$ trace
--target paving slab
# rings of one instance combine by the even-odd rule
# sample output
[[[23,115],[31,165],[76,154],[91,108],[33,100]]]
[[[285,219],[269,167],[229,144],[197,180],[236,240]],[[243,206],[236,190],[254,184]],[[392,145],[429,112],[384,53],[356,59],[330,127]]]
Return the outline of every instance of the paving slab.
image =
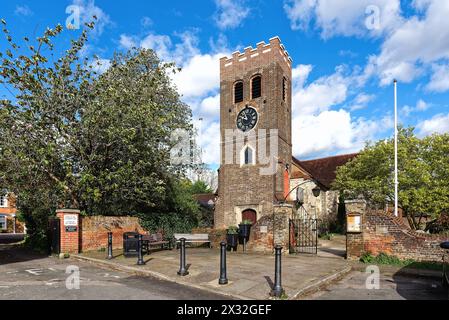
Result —
[[[153,252],[143,258],[147,263],[141,267],[136,264],[137,258],[133,257],[125,258],[119,250],[114,251],[114,259],[107,261],[105,252],[88,252],[73,257],[86,260],[96,263],[106,264],[114,268],[147,275],[214,292],[224,294],[239,299],[254,299],[259,300],[268,299],[274,280],[274,256],[250,253],[234,252],[227,252],[227,275],[230,282],[226,285],[218,285],[220,256],[219,250],[206,248],[187,248],[186,253],[186,263],[188,267],[189,275],[182,277],[176,274],[179,269],[179,250],[165,250]],[[294,299],[322,286],[325,282],[334,280],[350,272],[351,267],[344,258],[326,257],[306,254],[304,255],[288,255],[282,256],[282,284],[288,299]]]

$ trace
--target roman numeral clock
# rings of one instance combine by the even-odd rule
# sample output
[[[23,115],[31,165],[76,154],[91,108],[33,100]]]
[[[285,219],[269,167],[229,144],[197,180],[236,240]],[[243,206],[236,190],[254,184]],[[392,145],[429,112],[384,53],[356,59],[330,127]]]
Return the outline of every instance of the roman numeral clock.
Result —
[[[241,110],[237,117],[236,124],[237,124],[237,128],[244,132],[246,132],[252,129],[256,126],[258,119],[258,114],[256,110],[254,108],[250,107],[246,107],[242,110]]]

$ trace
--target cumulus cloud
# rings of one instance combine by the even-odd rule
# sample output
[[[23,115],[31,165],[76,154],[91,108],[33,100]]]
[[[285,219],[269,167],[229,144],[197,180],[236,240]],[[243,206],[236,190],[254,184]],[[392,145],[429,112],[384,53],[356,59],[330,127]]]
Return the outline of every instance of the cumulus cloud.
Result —
[[[95,16],[97,19],[95,22],[95,29],[93,30],[93,34],[98,36],[102,34],[106,26],[112,25],[112,21],[109,16],[109,15],[104,12],[100,7],[96,6],[94,0],[74,0],[72,4],[79,7],[81,23],[88,23],[94,21],[93,17]]]
[[[245,6],[245,2],[241,0],[215,0],[217,10],[214,17],[216,24],[222,30],[226,29],[230,29],[238,27],[248,15],[251,10]]]
[[[403,19],[402,23],[390,33],[382,45],[380,54],[370,58],[369,69],[379,76],[381,85],[388,85],[395,78],[403,82],[410,82],[414,80],[419,76],[425,73],[429,65],[433,67],[433,75],[430,83],[427,88],[432,91],[437,91],[441,92],[449,89],[449,85],[445,84],[447,66],[435,64],[436,63],[449,58],[449,18],[449,2],[445,1],[432,1],[422,0],[413,2],[415,8],[422,11],[422,15],[411,16],[408,20]]]
[[[397,24],[400,19],[400,0],[369,0],[347,1],[321,0],[286,0],[284,3],[284,9],[290,21],[292,30],[306,30],[312,26],[321,32],[321,36],[325,39],[340,35],[347,36],[378,36],[390,30]]]
[[[401,110],[401,111],[404,116],[408,116],[412,113],[417,112],[421,112],[427,110],[430,106],[431,105],[421,99],[419,99],[416,104],[416,106],[412,107],[408,105],[405,105]]]
[[[433,73],[430,82],[426,87],[427,91],[438,92],[444,92],[448,90],[449,90],[449,64],[434,64],[432,67]]]
[[[422,136],[429,135],[435,133],[445,133],[449,132],[449,114],[437,114],[430,119],[422,121],[418,125],[417,124],[418,134]]]

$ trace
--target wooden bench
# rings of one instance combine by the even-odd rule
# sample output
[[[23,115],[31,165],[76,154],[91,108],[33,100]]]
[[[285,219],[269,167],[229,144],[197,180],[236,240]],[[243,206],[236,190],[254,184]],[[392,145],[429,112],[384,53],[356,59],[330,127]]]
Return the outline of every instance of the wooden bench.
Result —
[[[186,243],[208,243],[210,249],[211,247],[211,242],[208,234],[183,234],[175,233],[174,236],[176,247],[179,248],[180,238],[185,238],[186,239]]]
[[[142,237],[143,243],[143,247],[144,251],[148,254],[151,247],[154,246],[161,246],[162,249],[168,245],[168,249],[171,249],[171,241],[164,239],[162,233],[155,233],[153,234],[143,235]]]

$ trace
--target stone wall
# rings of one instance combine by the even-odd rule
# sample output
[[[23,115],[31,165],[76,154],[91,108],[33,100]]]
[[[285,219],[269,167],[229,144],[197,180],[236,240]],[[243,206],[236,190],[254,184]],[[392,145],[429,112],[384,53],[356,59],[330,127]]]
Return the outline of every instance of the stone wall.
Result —
[[[252,226],[251,231],[250,238],[247,245],[247,250],[251,252],[265,253],[270,254],[274,252],[274,247],[278,245],[282,246],[284,255],[289,253],[289,220],[292,215],[292,206],[288,204],[280,204],[278,205],[274,205],[273,214],[264,216],[254,225]]]
[[[85,251],[98,250],[103,248],[107,248],[107,232],[113,232],[113,249],[121,249],[123,246],[123,233],[136,231],[140,233],[145,233],[144,229],[140,225],[137,217],[105,216],[92,216],[88,217],[82,217],[80,220],[80,250]]]
[[[433,235],[417,232],[410,229],[401,219],[383,211],[367,210],[366,205],[363,201],[352,201],[346,204],[347,213],[362,213],[362,233],[347,233],[347,255],[348,259],[357,259],[364,253],[368,252],[374,255],[377,255],[382,252],[403,259],[412,259],[418,261],[433,261],[440,262],[445,251],[439,247],[440,243],[449,240],[449,236]]]

